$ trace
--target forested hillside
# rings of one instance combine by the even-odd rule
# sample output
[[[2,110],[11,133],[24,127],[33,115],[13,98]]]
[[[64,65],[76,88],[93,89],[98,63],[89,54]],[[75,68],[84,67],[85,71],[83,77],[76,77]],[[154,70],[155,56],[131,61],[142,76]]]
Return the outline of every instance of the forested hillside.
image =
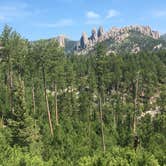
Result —
[[[165,40],[166,40],[166,34],[164,34],[160,37]]]
[[[105,45],[101,44],[97,45],[93,53],[86,55],[65,54],[63,49],[59,47],[55,40],[46,41],[42,40],[32,43],[24,39],[16,32],[6,25],[0,37],[0,144],[0,165],[5,166],[130,166],[162,166],[166,165],[166,57],[166,51],[154,52],[141,52],[137,54],[106,54],[106,50]]]

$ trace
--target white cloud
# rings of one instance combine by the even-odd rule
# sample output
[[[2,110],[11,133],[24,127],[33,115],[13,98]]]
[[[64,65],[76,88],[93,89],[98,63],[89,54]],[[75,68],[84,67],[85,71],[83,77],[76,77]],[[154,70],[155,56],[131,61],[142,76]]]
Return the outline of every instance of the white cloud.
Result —
[[[89,19],[96,19],[100,18],[100,15],[97,13],[93,11],[89,11],[86,13],[86,17]]]
[[[74,22],[72,19],[62,19],[54,23],[42,23],[36,24],[37,26],[51,28],[56,28],[65,27],[72,26]]]
[[[103,16],[99,14],[92,11],[88,11],[86,14],[87,19],[88,18],[85,22],[85,24],[92,25],[100,25],[104,23],[106,20],[107,22],[107,19],[118,16],[119,14],[120,16],[120,12],[116,10],[112,9],[111,9],[106,13],[108,14],[104,16],[103,14]]]
[[[6,5],[1,5],[0,8],[0,20],[3,21],[9,21],[17,17],[17,18],[19,17],[23,17],[30,14],[27,10],[26,11],[27,6],[24,2],[23,4],[19,4],[11,5],[13,4],[8,5],[10,4]]]
[[[14,19],[22,18],[24,19],[29,16],[32,16],[40,14],[43,11],[40,9],[34,9],[30,8],[30,6],[28,4],[24,3],[9,3],[11,4],[1,5],[0,3],[0,21],[6,22],[16,20]]]
[[[157,10],[159,11],[154,11],[153,14],[153,16],[158,17],[166,17],[166,10]]]
[[[106,17],[107,19],[118,16],[120,13],[119,11],[112,9],[111,8],[108,12]]]
[[[92,25],[96,25],[100,24],[101,20],[101,15],[93,11],[90,11],[86,12],[86,18],[87,18],[85,22],[85,24]]]

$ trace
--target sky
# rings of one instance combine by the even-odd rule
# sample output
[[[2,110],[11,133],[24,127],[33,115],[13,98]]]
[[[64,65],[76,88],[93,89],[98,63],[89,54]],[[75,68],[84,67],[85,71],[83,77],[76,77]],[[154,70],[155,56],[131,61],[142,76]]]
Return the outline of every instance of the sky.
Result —
[[[32,40],[45,39],[57,36],[57,35],[64,34],[68,37],[74,40],[79,40],[81,35],[84,30],[89,35],[90,35],[92,28],[97,28],[102,25],[107,32],[112,26],[122,27],[130,25],[147,25],[151,26],[153,30],[158,30],[161,34],[166,33],[166,0],[0,0],[0,32],[2,32],[4,25],[7,24],[22,35],[25,38]]]

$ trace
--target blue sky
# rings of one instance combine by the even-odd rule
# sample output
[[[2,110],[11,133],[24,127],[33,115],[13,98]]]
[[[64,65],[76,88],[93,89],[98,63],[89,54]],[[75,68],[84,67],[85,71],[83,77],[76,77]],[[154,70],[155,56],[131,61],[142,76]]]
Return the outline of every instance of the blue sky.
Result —
[[[24,37],[30,40],[35,40],[43,38],[48,38],[56,36],[60,34],[64,34],[72,39],[77,40],[79,39],[83,31],[87,32],[89,34],[91,33],[91,29],[95,27],[98,28],[101,24],[105,30],[109,30],[113,26],[122,27],[128,25],[150,25],[154,30],[158,30],[161,34],[166,32],[166,0],[0,0],[0,33],[2,30],[4,25],[7,24],[11,26]]]

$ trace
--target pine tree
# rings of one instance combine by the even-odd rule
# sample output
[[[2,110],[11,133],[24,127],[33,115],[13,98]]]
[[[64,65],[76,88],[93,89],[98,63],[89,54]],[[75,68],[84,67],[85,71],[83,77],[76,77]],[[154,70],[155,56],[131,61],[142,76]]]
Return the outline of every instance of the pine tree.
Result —
[[[14,89],[15,87],[13,95],[14,101],[14,112],[10,112],[10,118],[8,120],[7,126],[11,129],[12,133],[12,143],[10,144],[14,145],[27,146],[28,144],[27,138],[29,133],[26,132],[26,127],[27,129],[26,123],[26,119],[28,116],[26,110],[24,89],[22,80],[18,79],[20,80],[16,81],[15,80]]]
[[[97,81],[98,97],[98,102],[100,118],[101,128],[102,143],[103,147],[103,150],[104,154],[106,150],[105,139],[104,130],[103,113],[102,106],[105,101],[105,97],[104,92],[105,88],[104,79],[104,72],[106,60],[106,51],[105,47],[101,44],[98,44],[96,48],[96,71]]]

